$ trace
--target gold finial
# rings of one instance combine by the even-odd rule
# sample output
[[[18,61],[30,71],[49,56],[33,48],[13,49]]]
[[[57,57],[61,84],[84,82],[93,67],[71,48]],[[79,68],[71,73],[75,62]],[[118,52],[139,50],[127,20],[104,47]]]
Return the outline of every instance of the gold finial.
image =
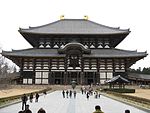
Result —
[[[86,14],[84,17],[85,20],[88,20],[88,16]]]
[[[64,15],[61,15],[60,18],[60,20],[64,19]]]

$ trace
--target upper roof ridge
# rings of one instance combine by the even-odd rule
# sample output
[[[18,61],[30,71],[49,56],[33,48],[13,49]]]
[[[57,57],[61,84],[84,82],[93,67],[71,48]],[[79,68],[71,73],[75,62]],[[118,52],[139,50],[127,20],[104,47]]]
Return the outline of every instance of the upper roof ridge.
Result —
[[[40,33],[51,34],[60,33],[64,32],[64,34],[67,33],[67,34],[71,33],[71,34],[75,33],[84,34],[92,34],[90,33],[97,34],[108,34],[113,33],[111,34],[118,33],[128,33],[130,32],[129,29],[120,29],[120,27],[117,27],[117,28],[104,25],[94,22],[90,20],[82,19],[60,19],[62,20],[58,20],[44,25],[34,27],[30,27],[25,29],[23,28],[19,28],[19,32],[23,32]]]

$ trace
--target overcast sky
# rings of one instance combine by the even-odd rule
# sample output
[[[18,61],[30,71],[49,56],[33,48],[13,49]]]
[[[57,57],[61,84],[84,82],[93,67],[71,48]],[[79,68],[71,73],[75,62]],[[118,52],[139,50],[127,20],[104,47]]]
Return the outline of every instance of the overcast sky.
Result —
[[[0,46],[3,50],[8,51],[15,49],[22,49],[31,48],[31,45],[20,35],[18,31],[19,27],[23,28],[27,28],[30,26],[35,27],[33,26],[38,26],[50,23],[59,20],[60,15],[65,15],[66,19],[74,18],[81,19],[87,14],[90,20],[107,26],[114,27],[119,27],[122,29],[126,29],[130,28],[131,32],[116,48],[127,50],[136,50],[139,52],[143,52],[145,51],[150,52],[150,0],[1,0],[0,3]],[[131,67],[133,68],[144,67],[150,67],[150,56],[148,55],[147,57],[139,61]]]

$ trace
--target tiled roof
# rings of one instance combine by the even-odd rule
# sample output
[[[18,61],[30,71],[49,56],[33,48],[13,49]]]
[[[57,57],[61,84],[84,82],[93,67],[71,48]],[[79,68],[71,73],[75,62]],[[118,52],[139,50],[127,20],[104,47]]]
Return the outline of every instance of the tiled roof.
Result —
[[[123,30],[124,29],[110,27],[93,22],[89,20],[81,19],[62,19],[64,20],[60,20],[53,22],[52,23],[41,26],[35,27],[29,27],[29,29],[22,29],[20,28],[19,32],[26,33],[44,34],[108,34],[106,35],[111,34],[121,34],[123,33],[128,34],[130,32],[129,29]]]
[[[108,83],[113,83],[117,82],[122,83],[126,83],[130,82],[126,79],[119,75],[117,76],[116,76],[111,79],[105,82]]]
[[[116,49],[91,49],[91,54],[83,54],[83,57],[92,57],[107,58],[114,58],[118,57],[116,58],[127,57],[142,57],[142,58],[148,55],[146,54],[148,53],[144,52],[131,51]],[[11,56],[26,57],[65,57],[65,54],[59,54],[57,49],[45,49],[43,48],[39,49],[35,48],[31,48],[31,49],[18,50],[14,50],[10,52],[6,51],[2,51],[2,55],[5,56]]]
[[[129,75],[129,79],[130,78],[143,79],[150,80],[150,75],[146,74],[139,74],[133,73],[129,73],[128,77]]]
[[[119,57],[117,58],[122,57],[138,57],[147,56],[147,53],[145,52],[141,52],[133,51],[125,50],[117,49],[113,48],[115,49],[93,49],[91,50],[91,54],[89,55],[83,55],[87,57],[89,56],[90,57],[99,57],[103,58],[108,57],[106,58],[111,57]]]
[[[20,57],[18,56],[23,57],[49,57],[52,56],[50,57],[56,56],[60,57],[58,56],[65,56],[63,55],[59,55],[57,51],[57,49],[46,49],[42,48],[42,49],[31,48],[31,49],[17,50],[13,50],[12,52],[8,51],[10,52],[4,51],[2,51],[2,55],[7,56],[16,56]]]

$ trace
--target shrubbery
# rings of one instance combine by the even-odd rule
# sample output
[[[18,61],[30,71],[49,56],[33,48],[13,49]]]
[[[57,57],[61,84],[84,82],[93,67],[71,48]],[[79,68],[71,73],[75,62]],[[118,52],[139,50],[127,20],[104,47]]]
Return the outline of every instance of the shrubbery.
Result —
[[[123,88],[113,88],[115,89],[110,88],[107,88],[102,90],[103,91],[110,91],[120,93],[135,93],[135,89],[131,89]]]

